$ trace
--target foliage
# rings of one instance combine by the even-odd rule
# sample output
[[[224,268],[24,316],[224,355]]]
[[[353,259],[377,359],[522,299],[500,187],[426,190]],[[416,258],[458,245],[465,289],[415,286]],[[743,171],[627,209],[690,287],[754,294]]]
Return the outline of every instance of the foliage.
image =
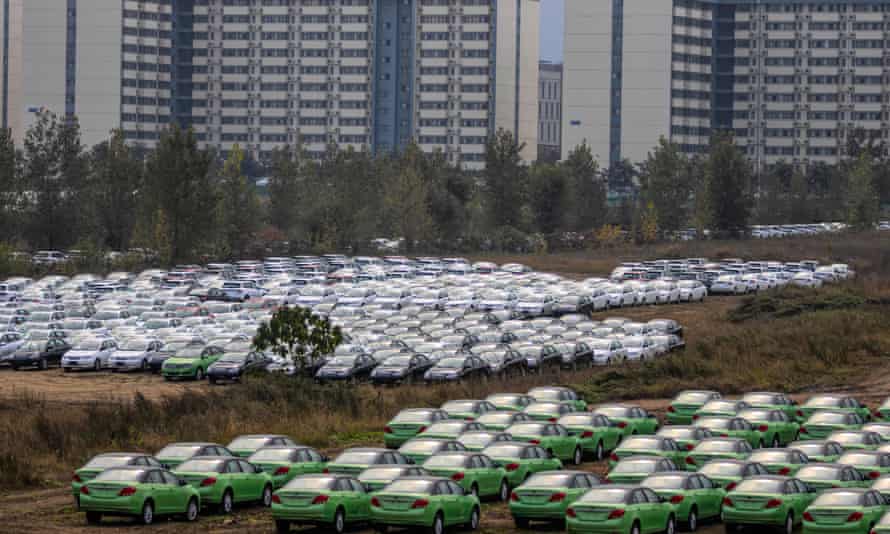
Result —
[[[639,227],[640,239],[643,243],[652,243],[658,240],[660,228],[659,212],[655,207],[654,203],[650,201],[641,215],[640,228]]]
[[[241,171],[245,158],[244,151],[236,144],[230,152],[228,157],[223,166],[219,189],[222,231],[223,247],[229,250],[229,257],[242,258],[246,256],[249,246],[255,239],[255,234],[259,231],[262,221],[260,202],[255,191]]]
[[[524,148],[524,144],[520,144],[508,130],[500,129],[486,145],[486,165],[484,185],[491,227],[509,227],[520,229],[527,227],[522,217],[522,208],[526,203],[528,191],[528,169],[522,164],[520,154]]]
[[[846,205],[846,222],[853,228],[858,230],[873,229],[879,217],[879,200],[874,187],[872,165],[867,156],[863,154],[859,156],[851,171],[849,181],[849,188]]]
[[[669,233],[686,228],[690,218],[690,203],[693,192],[693,176],[688,158],[681,152],[678,145],[662,137],[657,147],[640,166],[639,178],[641,191],[640,198],[647,211],[651,210],[662,231]]]
[[[300,369],[306,368],[323,356],[333,353],[336,348],[343,340],[343,335],[339,327],[333,326],[328,318],[316,315],[308,308],[285,306],[276,310],[269,321],[261,323],[253,340],[253,347],[258,351],[270,350],[282,357],[289,359]]]
[[[697,193],[705,197],[700,207],[703,211],[699,216],[700,220],[705,221],[707,226],[719,234],[734,236],[742,235],[746,232],[750,214],[751,200],[750,196],[751,170],[750,164],[735,144],[731,134],[721,132],[713,136],[704,174],[704,183]]]
[[[91,233],[99,235],[103,245],[112,250],[127,250],[136,222],[139,192],[142,186],[142,164],[132,156],[130,147],[126,143],[122,131],[117,130],[112,133],[111,138],[93,147],[89,155],[90,169],[87,195],[90,201],[82,208],[92,208],[94,220]]]

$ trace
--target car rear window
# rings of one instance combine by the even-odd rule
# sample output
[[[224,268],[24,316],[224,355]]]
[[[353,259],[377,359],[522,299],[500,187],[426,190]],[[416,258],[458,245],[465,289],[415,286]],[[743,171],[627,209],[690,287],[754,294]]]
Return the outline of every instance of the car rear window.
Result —
[[[629,490],[616,488],[614,489],[596,488],[587,492],[579,501],[585,503],[596,503],[617,504],[624,503]]]
[[[190,471],[195,472],[220,472],[225,460],[213,459],[194,459],[185,462],[176,468],[176,470],[186,472]]]
[[[436,481],[424,480],[417,480],[403,479],[401,480],[397,480],[385,487],[383,491],[388,493],[423,494],[430,494]]]
[[[129,461],[132,457],[126,456],[97,456],[89,461],[84,467],[88,469],[107,469],[113,467],[127,465]]]
[[[856,492],[832,492],[828,493],[825,493],[816,498],[812,505],[813,506],[858,506],[862,504],[863,500],[863,494]]]
[[[145,471],[141,470],[121,469],[109,469],[99,474],[94,480],[99,481],[104,481],[115,482],[119,481],[124,482],[137,482],[141,481]]]
[[[288,490],[312,490],[316,491],[323,490],[328,490],[332,488],[336,479],[333,477],[298,477],[286,484],[283,489]]]
[[[739,493],[764,493],[779,494],[783,493],[784,481],[782,480],[764,479],[748,479],[740,481],[735,491]]]

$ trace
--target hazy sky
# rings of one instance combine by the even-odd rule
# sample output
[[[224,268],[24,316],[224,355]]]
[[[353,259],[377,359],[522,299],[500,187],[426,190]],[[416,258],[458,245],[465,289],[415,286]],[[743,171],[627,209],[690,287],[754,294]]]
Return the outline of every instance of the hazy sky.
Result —
[[[541,25],[540,39],[541,45],[540,55],[542,60],[561,61],[562,59],[563,42],[564,0],[541,0],[541,7],[540,11]]]

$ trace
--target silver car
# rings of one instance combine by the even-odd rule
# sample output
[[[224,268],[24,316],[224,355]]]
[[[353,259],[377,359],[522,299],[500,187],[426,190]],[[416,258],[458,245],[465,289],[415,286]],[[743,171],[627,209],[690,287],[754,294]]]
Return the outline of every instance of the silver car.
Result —
[[[83,340],[75,344],[73,348],[63,356],[61,363],[62,368],[66,372],[77,369],[91,369],[97,371],[108,366],[108,362],[111,355],[117,348],[117,342],[110,338],[92,337]]]
[[[134,338],[128,340],[118,347],[110,357],[108,361],[108,366],[114,371],[125,371],[140,370],[145,371],[149,370],[149,360],[152,354],[156,353],[164,344],[160,341],[155,339],[145,338]]]

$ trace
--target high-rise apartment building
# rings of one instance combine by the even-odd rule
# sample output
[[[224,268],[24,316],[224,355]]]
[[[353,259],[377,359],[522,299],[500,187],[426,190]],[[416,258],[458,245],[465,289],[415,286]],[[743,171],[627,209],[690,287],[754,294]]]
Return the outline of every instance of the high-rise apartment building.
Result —
[[[625,159],[642,161],[661,136],[676,142],[690,155],[704,150],[714,130],[733,130],[737,141],[758,168],[783,160],[801,165],[817,162],[835,163],[843,157],[847,140],[856,128],[886,140],[890,131],[890,55],[886,50],[890,40],[890,0],[566,0],[563,154],[585,140],[605,165]]]
[[[5,63],[3,73],[21,72],[0,95],[6,114],[1,117],[20,139],[38,109],[78,115],[87,144],[104,139],[112,128],[121,128],[129,140],[150,145],[171,120],[194,128],[201,143],[226,151],[237,143],[261,159],[276,147],[299,142],[311,154],[321,154],[329,143],[380,152],[398,150],[414,139],[426,151],[441,149],[452,162],[481,169],[486,139],[500,127],[510,131],[526,144],[525,159],[534,160],[537,141],[538,23],[540,0],[0,0],[0,6],[12,6],[0,25],[3,47],[18,58]]]
[[[558,161],[561,156],[562,114],[562,64],[542,61],[539,66],[538,122],[538,161]]]

